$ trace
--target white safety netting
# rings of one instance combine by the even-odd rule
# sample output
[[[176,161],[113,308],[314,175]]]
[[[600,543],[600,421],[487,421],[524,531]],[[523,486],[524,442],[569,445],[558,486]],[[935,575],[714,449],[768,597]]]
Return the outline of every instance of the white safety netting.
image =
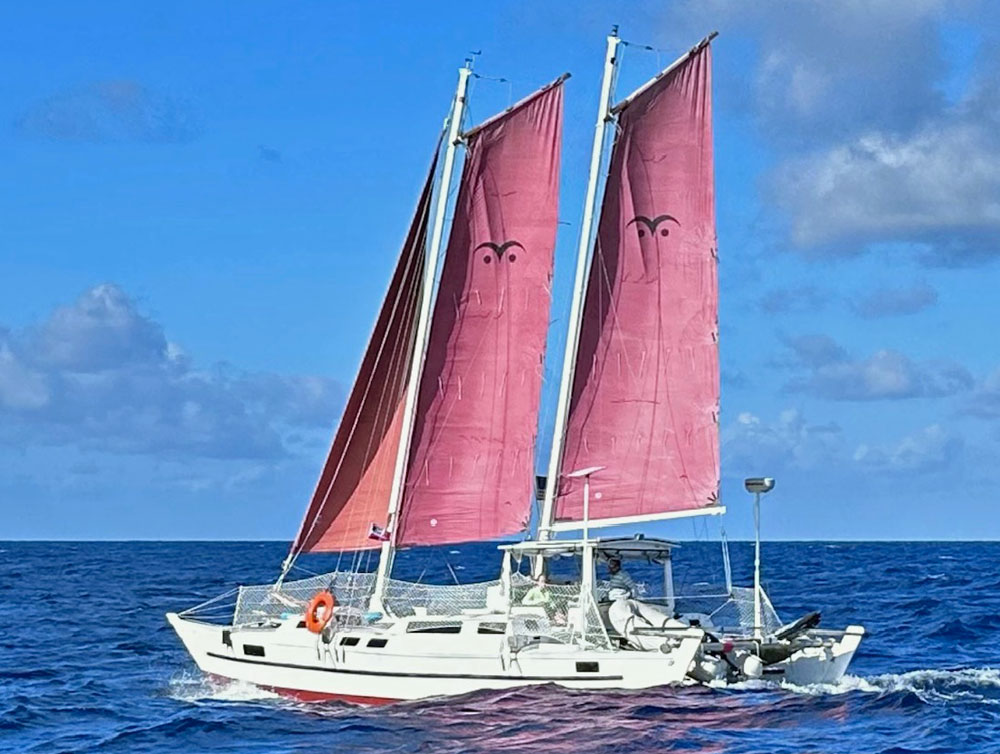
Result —
[[[232,614],[233,626],[260,624],[282,619],[294,615],[304,615],[308,603],[317,592],[330,590],[336,600],[335,616],[338,622],[345,625],[360,623],[368,605],[374,586],[375,578],[373,574],[347,572],[334,572],[299,580],[267,585],[241,586],[237,591]],[[213,617],[218,608],[213,600],[186,611],[184,615],[197,618]]]
[[[595,601],[582,593],[579,584],[545,586],[540,593],[531,594],[535,582],[520,573],[513,573],[508,587],[500,580],[460,585],[432,585],[389,579],[382,599],[386,612],[396,617],[496,616],[497,631],[508,635],[511,648],[517,650],[538,643],[572,643],[606,648],[611,645]],[[188,617],[218,620],[222,617],[220,609],[231,604],[233,626],[264,624],[304,614],[309,601],[318,591],[329,590],[336,599],[335,620],[340,626],[380,620],[383,616],[368,612],[375,585],[374,574],[334,572],[276,585],[241,586],[236,592],[235,606],[231,601],[212,600],[182,613]]]
[[[383,605],[392,616],[405,617],[418,615],[443,616],[453,616],[467,614],[503,613],[506,609],[506,598],[501,580],[496,580],[470,584],[442,585],[424,584],[388,579],[383,596]]]
[[[711,626],[722,633],[748,636],[754,632],[754,589],[745,587],[733,587],[727,595],[724,590],[708,590],[677,596],[675,600],[675,612],[683,616],[705,616],[708,620],[703,622],[706,627]],[[767,595],[761,590],[762,629],[765,635],[773,634],[783,625]]]
[[[581,593],[580,584],[546,585],[539,593],[532,580],[519,573],[512,574],[509,598],[501,580],[459,585],[431,585],[388,579],[382,603],[390,616],[400,617],[427,616],[502,615],[513,648],[548,642],[583,644],[598,647],[612,646],[595,600]],[[334,572],[276,585],[244,586],[183,612],[183,616],[221,622],[232,616],[232,625],[258,625],[305,613],[309,601],[319,591],[330,590],[336,598],[335,618],[339,625],[354,625],[381,617],[367,613],[375,586],[374,573]],[[730,593],[708,586],[674,598],[674,613],[701,621],[704,628],[731,635],[751,635],[754,627],[753,588],[733,587]],[[783,624],[766,594],[761,592],[762,627],[765,635],[776,633]]]
[[[531,579],[521,576],[512,587],[513,594],[510,633],[512,637],[511,646],[518,649],[534,643],[572,643],[603,648],[611,647],[606,629],[594,599],[582,592],[579,584],[535,586]]]

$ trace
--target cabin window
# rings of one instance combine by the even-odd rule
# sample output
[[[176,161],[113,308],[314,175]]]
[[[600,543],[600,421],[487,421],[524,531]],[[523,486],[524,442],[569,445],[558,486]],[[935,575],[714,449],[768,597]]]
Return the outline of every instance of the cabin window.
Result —
[[[367,643],[367,647],[374,648],[384,648],[387,644],[387,639],[370,639]]]
[[[478,625],[477,634],[504,634],[506,630],[506,623],[491,622],[487,623],[483,622]]]
[[[599,662],[576,662],[576,671],[579,672],[594,673],[599,672]]]
[[[243,644],[243,650],[244,654],[250,656],[254,656],[265,657],[265,651],[263,647],[258,645]]]
[[[356,646],[359,642],[359,637],[353,636],[342,637],[339,643],[342,646]]]
[[[407,633],[456,634],[461,632],[461,622],[437,622],[420,621],[409,623],[407,627]]]

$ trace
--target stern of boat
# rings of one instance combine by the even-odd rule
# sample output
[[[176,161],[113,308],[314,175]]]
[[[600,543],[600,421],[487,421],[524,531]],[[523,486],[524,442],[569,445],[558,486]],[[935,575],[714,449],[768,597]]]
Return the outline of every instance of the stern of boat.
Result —
[[[839,637],[830,642],[822,642],[822,646],[804,648],[790,657],[785,663],[779,663],[784,673],[778,677],[785,681],[796,685],[829,684],[837,683],[844,675],[865,633],[865,629],[857,624],[846,627]]]

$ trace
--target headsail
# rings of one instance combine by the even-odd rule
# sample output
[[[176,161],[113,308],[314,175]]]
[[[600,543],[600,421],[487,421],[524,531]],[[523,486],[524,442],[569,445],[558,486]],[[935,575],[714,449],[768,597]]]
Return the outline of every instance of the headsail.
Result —
[[[306,514],[290,553],[355,550],[380,547],[379,538],[370,536],[374,526],[380,529],[386,525],[388,499],[400,435],[402,407],[412,353],[415,316],[424,270],[424,255],[436,157],[419,198],[416,212],[328,456]]]
[[[468,151],[434,311],[419,398],[396,542],[403,545],[448,543],[492,538],[527,528],[531,501],[533,454],[548,317],[557,216],[562,114],[562,78],[466,134]]]
[[[592,479],[590,518],[613,519],[699,509],[717,504],[719,477],[718,415],[717,286],[711,111],[710,49],[706,43],[680,64],[619,106],[618,125],[586,293],[561,466],[563,474],[585,467],[607,467]],[[555,508],[555,519],[580,521],[582,514],[581,485],[562,476]]]

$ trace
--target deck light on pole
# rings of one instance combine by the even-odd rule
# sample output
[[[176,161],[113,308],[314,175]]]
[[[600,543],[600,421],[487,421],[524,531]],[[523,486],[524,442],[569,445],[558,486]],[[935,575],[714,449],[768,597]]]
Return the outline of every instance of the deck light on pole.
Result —
[[[744,484],[746,490],[755,495],[754,508],[755,543],[754,580],[754,638],[758,641],[762,640],[762,612],[760,574],[760,497],[774,488],[775,479],[767,477],[746,478]]]
[[[603,470],[605,466],[595,466],[574,471],[565,475],[568,478],[578,478],[582,477],[584,480],[583,503],[583,540],[589,539],[589,512],[590,490],[590,479],[591,475]]]

